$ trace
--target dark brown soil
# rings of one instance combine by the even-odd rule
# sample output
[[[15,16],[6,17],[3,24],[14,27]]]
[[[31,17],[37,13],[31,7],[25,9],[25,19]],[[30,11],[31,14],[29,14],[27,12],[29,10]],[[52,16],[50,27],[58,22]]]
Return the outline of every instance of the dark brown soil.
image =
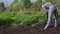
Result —
[[[46,22],[43,23],[37,23],[32,25],[29,25],[29,26],[6,27],[8,26],[0,27],[0,34],[60,34],[60,25],[56,28],[54,27],[54,22],[51,23],[51,26],[48,29],[44,30],[43,28],[44,28],[45,25],[46,25]],[[59,24],[60,24],[60,23]]]

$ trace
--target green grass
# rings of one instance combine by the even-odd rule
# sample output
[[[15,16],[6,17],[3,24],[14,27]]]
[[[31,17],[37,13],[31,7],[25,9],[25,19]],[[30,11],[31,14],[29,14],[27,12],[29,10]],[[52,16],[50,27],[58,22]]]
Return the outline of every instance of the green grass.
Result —
[[[7,12],[4,12],[0,13],[0,26],[5,25],[3,26],[7,25],[5,26],[10,26],[12,23],[13,22],[15,21],[11,18],[15,16],[15,13],[6,11]]]
[[[44,13],[40,12],[32,11],[24,11],[14,12],[10,12],[6,11],[1,13],[0,14],[0,27],[2,25],[6,26],[4,25],[8,26],[12,26],[21,25],[25,25],[35,23],[40,22],[44,20],[45,20],[45,16]]]
[[[42,11],[38,12],[34,11],[21,11],[17,12],[11,11],[13,12],[7,11],[3,12],[1,12],[0,15],[0,26],[15,26],[22,25],[26,25],[34,23],[43,22],[45,19],[46,21],[46,14]],[[58,17],[60,21],[60,12],[58,12]],[[53,19],[54,19],[54,18],[53,17]]]

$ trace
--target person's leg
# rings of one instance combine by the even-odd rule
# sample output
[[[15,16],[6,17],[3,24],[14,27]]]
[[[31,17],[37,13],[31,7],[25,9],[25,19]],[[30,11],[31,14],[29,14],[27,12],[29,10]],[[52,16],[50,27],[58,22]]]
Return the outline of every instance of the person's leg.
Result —
[[[58,25],[58,13],[56,12],[54,13],[55,19],[55,27],[59,26]]]
[[[46,26],[45,25],[44,29],[47,29],[49,26],[51,22],[53,13],[53,10],[50,8],[48,12],[48,20]]]

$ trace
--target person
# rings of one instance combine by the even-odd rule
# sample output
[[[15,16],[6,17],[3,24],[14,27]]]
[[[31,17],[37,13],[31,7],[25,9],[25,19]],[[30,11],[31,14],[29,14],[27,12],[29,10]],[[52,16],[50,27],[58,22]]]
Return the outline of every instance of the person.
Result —
[[[47,21],[48,19],[46,26],[45,25],[44,29],[47,29],[49,26],[51,22],[53,14],[55,17],[55,23],[54,27],[57,27],[58,25],[58,17],[57,13],[58,15],[57,8],[54,4],[51,3],[51,2],[47,2],[43,4],[42,7],[45,12],[46,12],[47,16]],[[48,9],[48,10],[47,11],[47,9]]]

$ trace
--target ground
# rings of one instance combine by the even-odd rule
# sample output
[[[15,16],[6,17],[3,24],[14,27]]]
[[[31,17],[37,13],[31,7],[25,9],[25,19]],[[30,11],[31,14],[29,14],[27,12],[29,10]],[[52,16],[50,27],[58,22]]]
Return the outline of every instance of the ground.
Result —
[[[54,22],[51,22],[51,24],[50,27],[47,29],[46,30],[43,29],[46,24],[46,22],[36,23],[37,24],[27,25],[27,26],[24,25],[24,26],[17,26],[17,27],[7,27],[7,26],[2,26],[2,27],[0,27],[0,34],[60,34],[60,25],[58,25],[58,27],[56,28],[54,27]],[[60,23],[59,24],[60,24]]]

